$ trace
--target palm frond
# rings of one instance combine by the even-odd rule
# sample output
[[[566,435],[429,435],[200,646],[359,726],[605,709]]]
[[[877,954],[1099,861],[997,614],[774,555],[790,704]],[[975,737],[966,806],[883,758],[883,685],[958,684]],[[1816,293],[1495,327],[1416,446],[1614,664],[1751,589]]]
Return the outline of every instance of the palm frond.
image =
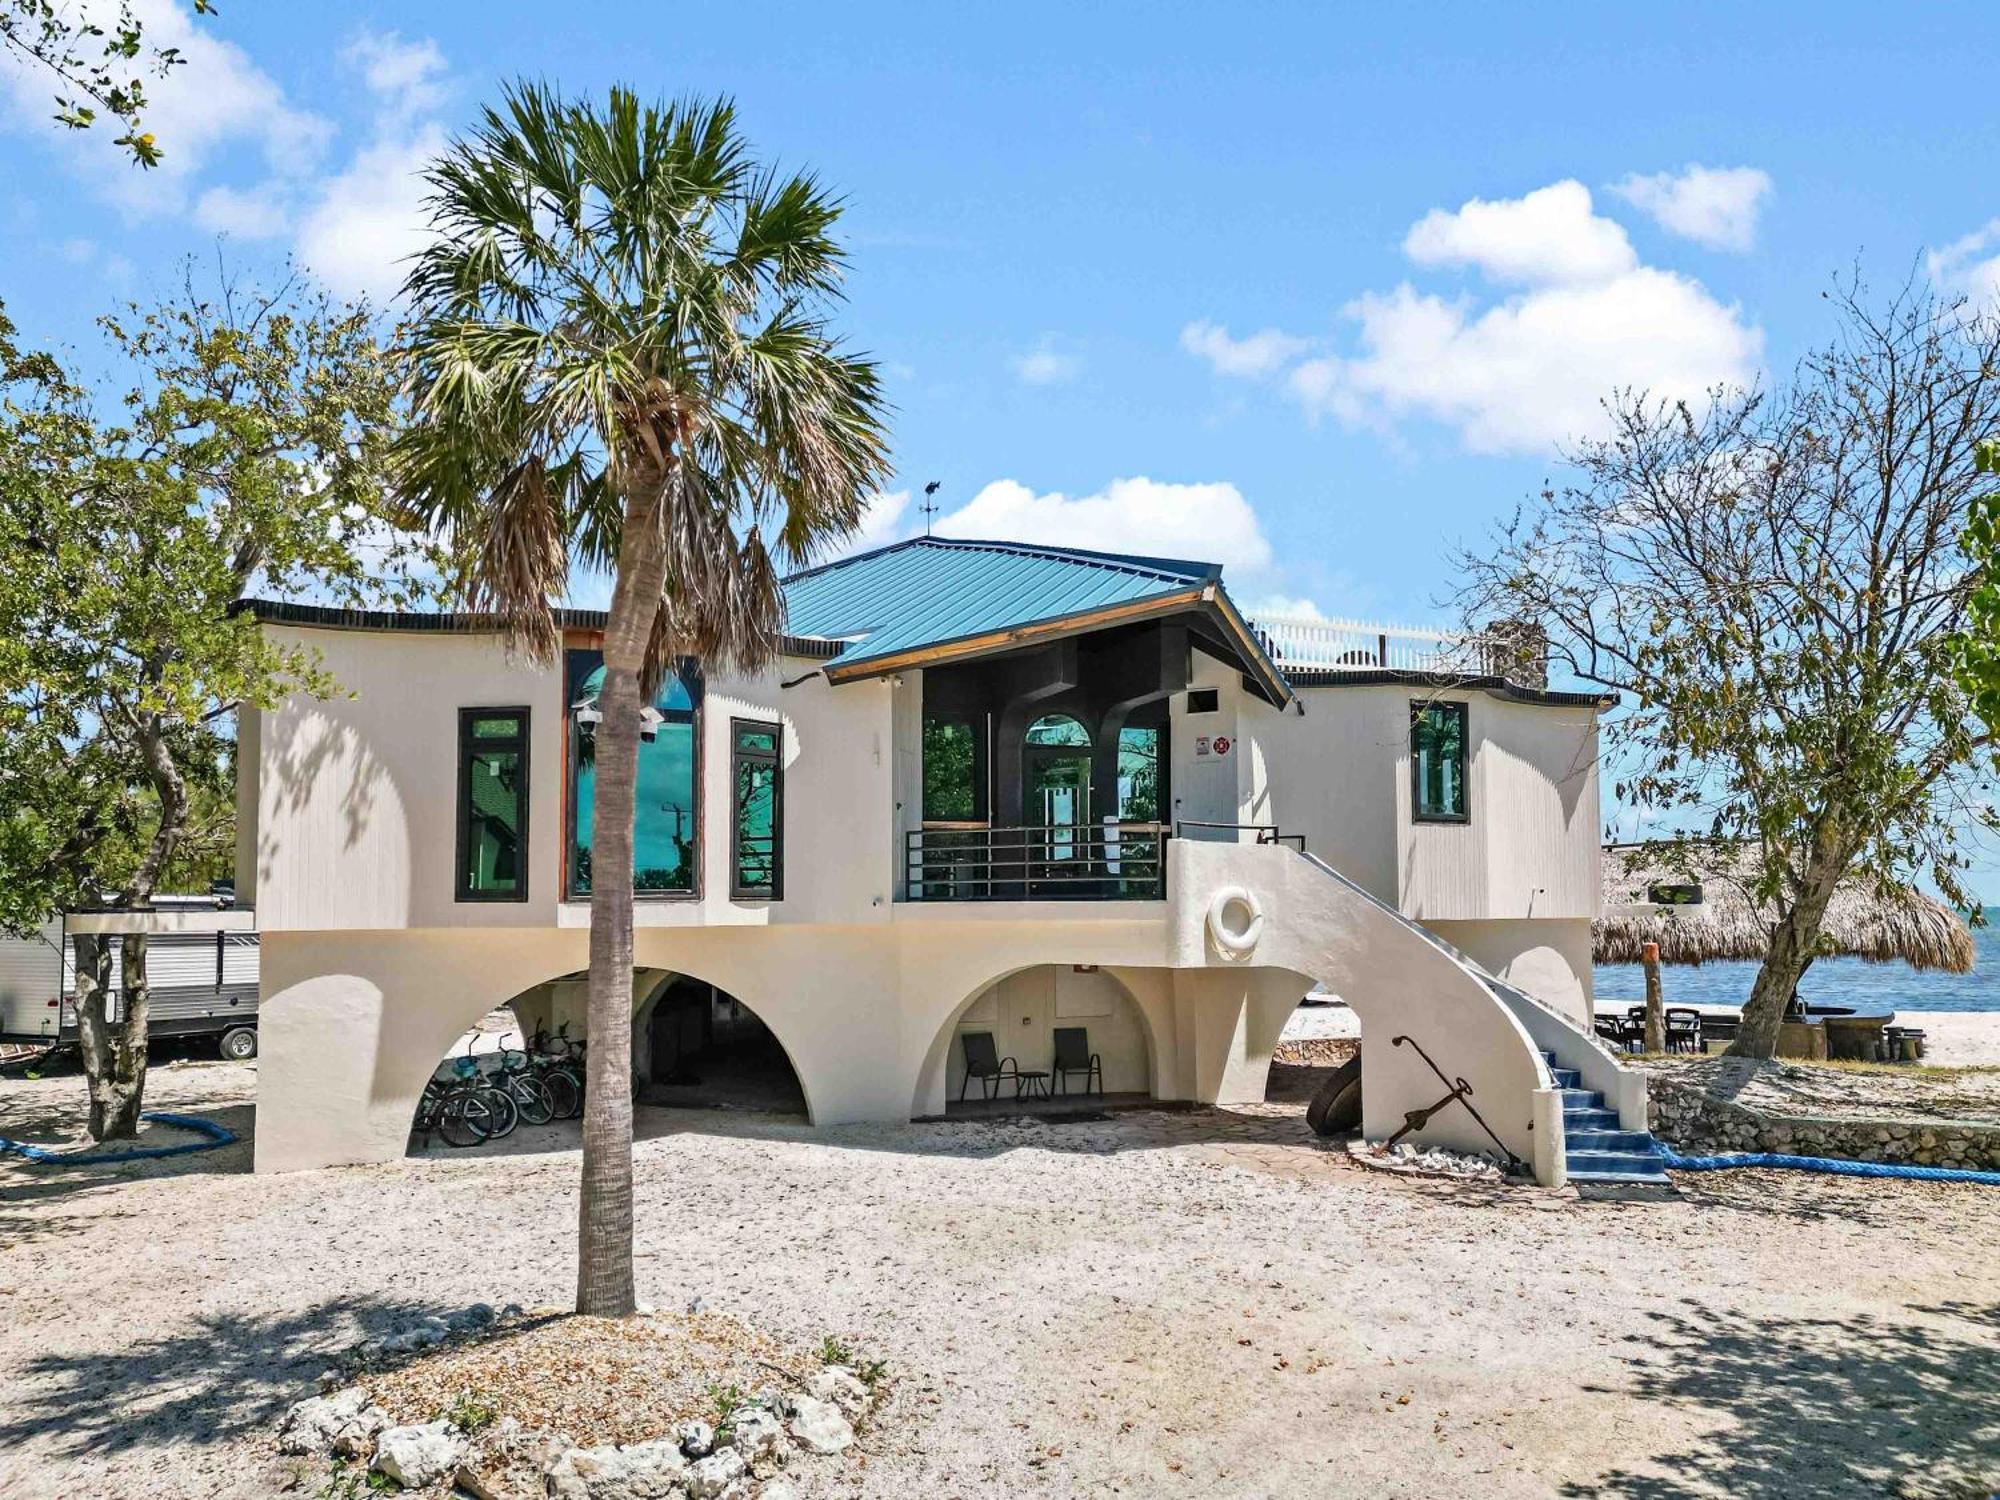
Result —
[[[415,259],[405,286],[415,316],[404,345],[413,417],[396,452],[399,489],[409,514],[458,541],[471,598],[500,617],[515,640],[537,652],[555,649],[554,609],[572,557],[597,568],[616,565],[629,516],[654,516],[667,556],[666,580],[653,619],[648,671],[688,655],[750,671],[771,658],[783,633],[777,560],[799,561],[858,524],[866,498],[887,478],[885,409],[874,364],[843,349],[826,324],[845,263],[835,232],[842,205],[812,174],[777,175],[754,162],[729,100],[649,102],[620,87],[599,103],[567,99],[544,83],[518,82],[433,164],[426,181],[434,238]]]

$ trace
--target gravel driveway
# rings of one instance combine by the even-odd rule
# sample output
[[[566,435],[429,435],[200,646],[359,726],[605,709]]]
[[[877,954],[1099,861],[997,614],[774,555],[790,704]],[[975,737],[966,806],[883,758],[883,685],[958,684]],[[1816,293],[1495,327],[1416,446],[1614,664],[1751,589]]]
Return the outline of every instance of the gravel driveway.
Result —
[[[1293,1106],[1246,1111],[1147,1112],[1080,1124],[809,1128],[750,1116],[644,1110],[637,1158],[641,1297],[664,1306],[694,1298],[812,1346],[830,1331],[889,1361],[896,1384],[885,1417],[850,1461],[812,1476],[808,1496],[1515,1496],[1770,1497],[1987,1494],[2000,1482],[2000,1191],[1741,1172],[1684,1179],[1669,1201],[1613,1201],[1531,1189],[1414,1181],[1366,1171],[1310,1139]],[[142,1167],[66,1171],[0,1165],[0,1493],[10,1497],[265,1497],[283,1481],[267,1437],[276,1413],[357,1333],[475,1301],[562,1302],[569,1296],[577,1162],[572,1126],[520,1132],[507,1147],[260,1180],[247,1175],[248,1145]],[[150,1104],[206,1111],[249,1134],[252,1068],[208,1063],[156,1072]],[[0,1135],[67,1133],[82,1091],[76,1078],[0,1082]]]

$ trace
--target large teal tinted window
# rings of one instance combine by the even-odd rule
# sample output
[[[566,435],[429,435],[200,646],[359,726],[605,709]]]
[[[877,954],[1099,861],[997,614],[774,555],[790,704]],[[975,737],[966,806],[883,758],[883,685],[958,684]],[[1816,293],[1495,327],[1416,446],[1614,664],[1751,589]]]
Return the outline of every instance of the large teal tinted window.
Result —
[[[458,818],[455,896],[459,901],[518,901],[527,899],[528,710],[470,708],[459,711]]]
[[[1467,704],[1452,702],[1412,704],[1412,763],[1415,819],[1433,821],[1465,821],[1470,816],[1466,782],[1468,729]]]
[[[662,720],[653,739],[640,741],[636,782],[633,879],[637,896],[690,894],[696,891],[698,688],[671,674],[661,687],[654,702]],[[591,889],[591,835],[595,778],[593,733],[575,722],[576,704],[594,701],[602,675],[602,656],[596,651],[567,652],[567,697],[572,719],[569,881],[571,895],[587,896]]]

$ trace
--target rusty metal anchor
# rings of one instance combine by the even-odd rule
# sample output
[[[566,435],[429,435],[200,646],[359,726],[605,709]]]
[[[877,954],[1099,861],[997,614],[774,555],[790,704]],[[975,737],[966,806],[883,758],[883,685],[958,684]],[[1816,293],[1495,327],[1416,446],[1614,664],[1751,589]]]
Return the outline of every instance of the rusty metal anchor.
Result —
[[[1506,1161],[1509,1173],[1524,1174],[1528,1168],[1498,1137],[1470,1101],[1474,1089],[1462,1077],[1455,1080],[1445,1074],[1419,1043],[1406,1034],[1392,1038],[1392,1046],[1410,1045],[1449,1091],[1432,1106],[1404,1112],[1405,1125],[1385,1141],[1384,1149],[1390,1149],[1406,1135],[1423,1128],[1437,1114],[1454,1103],[1462,1103],[1474,1120],[1499,1149]]]

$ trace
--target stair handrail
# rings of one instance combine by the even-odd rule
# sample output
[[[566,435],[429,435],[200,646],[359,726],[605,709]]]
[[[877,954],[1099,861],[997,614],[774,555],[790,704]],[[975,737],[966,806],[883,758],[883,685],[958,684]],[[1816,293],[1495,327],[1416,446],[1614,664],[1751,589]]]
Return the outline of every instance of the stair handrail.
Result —
[[[1488,989],[1497,982],[1473,960],[1423,924],[1409,917],[1315,854],[1301,848],[1297,851],[1302,858],[1354,894],[1381,910],[1402,926],[1448,958],[1476,983]],[[1553,1078],[1538,1048],[1533,1050],[1533,1062],[1538,1077],[1553,1088]],[[1505,1002],[1497,993],[1492,997],[1505,1008]]]

